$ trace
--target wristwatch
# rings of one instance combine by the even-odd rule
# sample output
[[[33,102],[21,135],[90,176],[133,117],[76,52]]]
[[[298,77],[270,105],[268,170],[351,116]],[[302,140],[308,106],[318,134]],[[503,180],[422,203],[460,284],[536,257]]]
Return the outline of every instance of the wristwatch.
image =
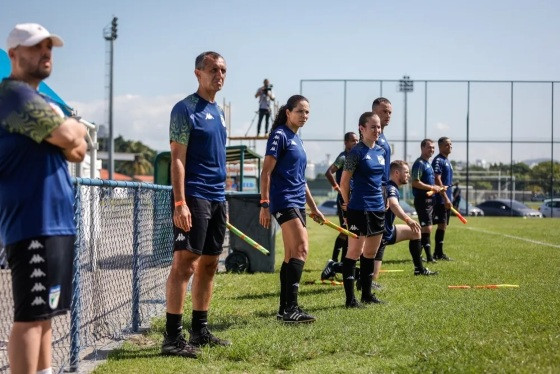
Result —
[[[269,208],[269,201],[267,200],[261,200],[260,203],[260,207],[267,209]]]

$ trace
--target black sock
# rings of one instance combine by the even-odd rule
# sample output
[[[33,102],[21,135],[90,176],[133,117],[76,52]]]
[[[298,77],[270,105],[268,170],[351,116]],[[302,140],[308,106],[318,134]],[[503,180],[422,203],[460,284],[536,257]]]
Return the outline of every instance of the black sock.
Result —
[[[173,340],[174,339],[180,335],[182,331],[182,314],[176,314],[166,313],[166,332],[168,337]]]
[[[340,275],[343,271],[343,263],[342,261],[340,262],[336,262],[332,264],[332,268],[335,273],[340,273]]]
[[[421,256],[422,250],[421,241],[418,239],[414,240],[410,240],[409,243],[409,252],[410,252],[415,269],[421,270],[423,267]]]
[[[343,260],[346,256],[348,248],[348,240],[344,240],[344,243],[342,247],[341,254],[341,263]]]
[[[361,272],[360,276],[360,280],[362,288],[362,300],[366,299],[371,298],[372,294],[371,292],[372,284],[372,280],[374,268],[374,258],[367,258],[361,255],[360,260],[360,268]]]
[[[280,273],[280,301],[279,312],[283,313],[284,310],[286,305],[286,288],[287,290],[286,283],[286,275],[288,264],[284,262],[283,261],[281,266]]]
[[[298,299],[299,283],[301,279],[302,274],[305,262],[299,259],[291,258],[287,264],[286,279],[286,306],[289,307],[298,305]]]
[[[432,258],[431,248],[430,233],[422,233],[421,236],[421,245],[424,249],[426,253],[427,260],[430,261],[434,258]]]
[[[354,271],[357,260],[350,259],[345,257],[342,262],[343,266],[343,281],[346,297],[346,303],[348,303],[355,298],[354,293],[354,288],[355,276]]]
[[[343,243],[345,240],[339,237],[337,237],[335,241],[334,247],[333,249],[332,260],[336,262],[337,260],[338,262],[338,256],[340,253],[340,252],[344,245],[344,243]]]
[[[208,311],[199,311],[193,310],[192,313],[192,328],[193,332],[198,332],[202,330],[202,328],[206,327],[208,323],[207,321],[207,317]]]
[[[445,230],[437,229],[435,235],[435,243],[436,241],[434,255],[437,257],[441,257],[443,254],[443,246],[444,240]]]

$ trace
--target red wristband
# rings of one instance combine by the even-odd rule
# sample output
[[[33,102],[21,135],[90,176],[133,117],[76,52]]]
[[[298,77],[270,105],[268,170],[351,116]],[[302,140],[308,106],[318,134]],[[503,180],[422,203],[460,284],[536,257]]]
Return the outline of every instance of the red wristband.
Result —
[[[180,207],[178,206],[186,205],[186,202],[183,200],[179,201],[176,201],[174,204],[175,207]]]

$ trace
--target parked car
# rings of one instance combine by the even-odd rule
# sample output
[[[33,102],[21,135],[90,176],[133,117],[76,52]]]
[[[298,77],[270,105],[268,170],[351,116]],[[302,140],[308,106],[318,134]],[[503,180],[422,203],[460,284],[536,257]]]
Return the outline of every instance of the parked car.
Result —
[[[478,205],[477,207],[483,210],[485,216],[515,216],[537,218],[542,218],[541,212],[535,210],[528,207],[520,202],[515,200],[503,199],[497,199],[493,200],[488,200]]]
[[[408,215],[415,216],[417,215],[417,213],[414,207],[410,206],[406,201],[400,200],[399,199],[399,203],[404,212],[408,214]]]
[[[484,216],[484,211],[479,208],[474,206],[469,203],[468,205],[468,209],[467,211],[466,201],[462,199],[459,203],[459,211],[462,215],[477,216]]]
[[[337,215],[337,205],[336,200],[327,200],[318,206],[319,211],[324,215]]]
[[[543,204],[539,207],[539,211],[541,212],[544,217],[551,217],[560,218],[560,198],[552,198],[554,199],[550,199],[544,200]]]

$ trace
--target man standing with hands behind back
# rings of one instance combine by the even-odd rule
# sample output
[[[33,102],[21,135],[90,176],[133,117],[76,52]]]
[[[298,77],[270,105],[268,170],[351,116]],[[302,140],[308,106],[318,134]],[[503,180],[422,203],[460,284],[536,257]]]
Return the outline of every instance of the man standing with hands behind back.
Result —
[[[66,118],[58,105],[49,98],[38,93],[38,86],[52,72],[52,47],[62,47],[63,42],[61,38],[48,32],[43,26],[33,23],[17,24],[9,35],[7,41],[7,49],[12,68],[11,75],[0,83],[0,238],[5,243],[9,266],[11,271],[14,306],[14,321],[8,343],[8,353],[11,372],[15,374],[24,373],[52,374],[51,361],[52,317],[63,314],[69,309],[72,295],[73,252],[76,229],[74,221],[74,195],[67,162],[81,162],[87,150],[85,127],[73,118]]]
[[[204,52],[196,58],[194,71],[199,84],[197,92],[188,96],[176,104],[171,112],[170,127],[171,171],[174,207],[173,214],[174,248],[172,265],[166,286],[167,312],[166,317],[166,332],[161,350],[162,354],[196,358],[201,345],[231,345],[229,341],[219,339],[210,332],[207,326],[207,316],[213,289],[213,280],[222,248],[226,226],[226,206],[225,197],[226,163],[225,149],[227,137],[223,111],[215,101],[216,93],[222,89],[226,75],[226,63],[222,56],[215,52]],[[183,306],[188,282],[193,273],[192,294],[192,321],[189,341],[182,335],[182,320]]]

